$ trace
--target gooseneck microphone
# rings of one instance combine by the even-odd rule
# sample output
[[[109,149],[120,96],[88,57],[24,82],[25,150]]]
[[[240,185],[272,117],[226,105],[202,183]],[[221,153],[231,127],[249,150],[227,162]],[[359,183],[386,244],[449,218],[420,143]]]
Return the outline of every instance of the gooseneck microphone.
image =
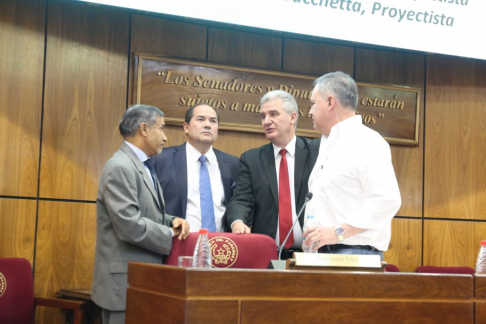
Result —
[[[282,244],[280,245],[279,250],[278,260],[281,260],[281,254],[284,247],[292,232],[295,225],[298,221],[302,214],[304,209],[305,209],[306,204],[312,199],[313,195],[311,192],[308,192],[305,197],[305,201],[290,230]]]

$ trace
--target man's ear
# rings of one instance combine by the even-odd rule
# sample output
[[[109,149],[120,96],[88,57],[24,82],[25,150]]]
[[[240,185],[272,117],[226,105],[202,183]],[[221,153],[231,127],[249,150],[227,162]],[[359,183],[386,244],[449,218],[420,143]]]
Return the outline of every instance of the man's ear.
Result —
[[[333,96],[328,96],[327,99],[328,106],[328,110],[333,110],[336,104],[336,98]]]
[[[188,130],[189,124],[185,122],[183,124],[183,128],[186,135],[188,134]]]
[[[139,131],[142,136],[147,136],[148,132],[147,133],[148,125],[145,123],[141,123],[139,126]]]
[[[290,115],[291,119],[291,125],[294,125],[296,123],[297,119],[297,114],[296,112],[292,112]]]

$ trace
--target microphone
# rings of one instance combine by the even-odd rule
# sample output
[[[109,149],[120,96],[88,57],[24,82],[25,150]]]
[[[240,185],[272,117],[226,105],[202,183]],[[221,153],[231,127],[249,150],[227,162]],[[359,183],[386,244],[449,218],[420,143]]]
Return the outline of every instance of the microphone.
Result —
[[[305,197],[305,201],[292,226],[290,230],[282,244],[280,245],[279,250],[278,260],[281,260],[281,254],[284,247],[292,232],[295,225],[299,219],[307,203],[312,199],[313,195],[311,192],[308,192]]]

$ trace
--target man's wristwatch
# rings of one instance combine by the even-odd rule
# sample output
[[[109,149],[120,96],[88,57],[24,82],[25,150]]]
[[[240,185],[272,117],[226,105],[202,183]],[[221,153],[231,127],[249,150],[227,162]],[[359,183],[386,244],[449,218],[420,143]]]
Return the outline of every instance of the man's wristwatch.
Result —
[[[336,225],[335,231],[336,232],[334,232],[338,239],[339,243],[343,241],[344,239],[344,230],[339,224],[337,227]]]

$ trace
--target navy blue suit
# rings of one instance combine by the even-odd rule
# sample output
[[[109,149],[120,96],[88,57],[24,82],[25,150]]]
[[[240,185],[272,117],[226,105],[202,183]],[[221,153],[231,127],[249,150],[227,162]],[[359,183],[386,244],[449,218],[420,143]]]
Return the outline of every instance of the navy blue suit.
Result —
[[[156,173],[162,189],[165,202],[165,209],[168,214],[178,216],[185,219],[186,213],[188,189],[187,184],[187,175],[186,142],[182,145],[164,148],[161,154],[151,158],[154,164]],[[217,158],[224,190],[225,203],[227,206],[231,197],[238,178],[239,158],[212,148]],[[226,231],[228,231],[226,224],[226,214],[223,218],[222,228]]]

